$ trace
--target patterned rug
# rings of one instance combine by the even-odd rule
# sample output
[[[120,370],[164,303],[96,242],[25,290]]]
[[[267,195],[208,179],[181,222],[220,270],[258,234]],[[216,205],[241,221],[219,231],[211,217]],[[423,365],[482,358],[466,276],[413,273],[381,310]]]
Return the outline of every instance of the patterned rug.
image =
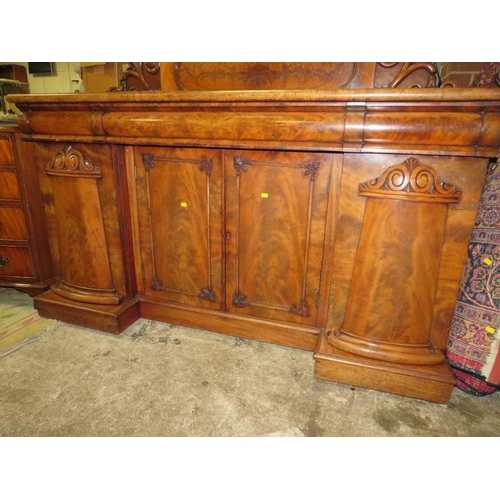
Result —
[[[500,164],[492,164],[488,171],[468,251],[467,259],[456,304],[447,347],[447,357],[457,379],[457,387],[471,394],[482,396],[492,393],[500,389],[500,357],[499,353],[500,331]]]
[[[41,318],[33,307],[33,300],[28,294],[19,292],[14,289],[0,287],[0,348],[17,342],[32,335],[34,333],[42,330],[54,321]]]

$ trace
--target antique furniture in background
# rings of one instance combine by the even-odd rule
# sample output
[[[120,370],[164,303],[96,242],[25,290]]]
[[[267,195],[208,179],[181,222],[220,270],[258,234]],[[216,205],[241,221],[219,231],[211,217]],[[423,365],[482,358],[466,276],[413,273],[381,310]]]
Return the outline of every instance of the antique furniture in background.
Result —
[[[34,301],[41,315],[118,334],[140,317],[144,317],[314,351],[316,377],[446,404],[456,381],[444,356],[453,311],[486,170],[498,156],[500,141],[500,92],[493,89],[422,88],[436,86],[436,68],[428,63],[161,63],[161,91],[75,95],[15,96],[10,99],[24,112],[20,124],[36,161],[44,200],[48,234],[57,281]]]
[[[0,129],[0,286],[17,288],[34,296],[47,289],[54,280],[50,254],[45,227],[44,211],[39,186],[38,172],[30,158],[30,145],[20,140],[20,133],[16,126],[2,125]]]
[[[27,71],[25,66],[17,64],[0,64],[0,79],[4,79],[13,80],[17,81],[21,83],[28,83]],[[19,93],[24,93],[23,91]]]
[[[29,87],[26,69],[24,66],[16,64],[0,64],[0,118],[11,111],[8,107],[5,97],[10,94],[14,94],[29,93]]]

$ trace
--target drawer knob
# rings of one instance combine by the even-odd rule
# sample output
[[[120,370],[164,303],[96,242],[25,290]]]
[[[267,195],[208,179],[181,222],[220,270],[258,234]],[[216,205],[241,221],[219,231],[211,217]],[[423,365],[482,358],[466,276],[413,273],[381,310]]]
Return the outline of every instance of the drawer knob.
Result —
[[[0,255],[0,267],[4,267],[8,265],[10,263],[10,259],[9,258],[2,255]]]
[[[3,224],[3,222],[1,219],[0,221],[0,226],[4,225]]]

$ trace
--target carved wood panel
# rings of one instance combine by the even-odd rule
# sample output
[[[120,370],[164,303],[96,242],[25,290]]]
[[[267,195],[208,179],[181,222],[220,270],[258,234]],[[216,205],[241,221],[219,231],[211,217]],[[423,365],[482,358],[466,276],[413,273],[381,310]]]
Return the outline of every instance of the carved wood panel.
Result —
[[[236,313],[311,325],[316,324],[319,295],[328,202],[328,186],[332,167],[333,155],[323,154],[282,153],[242,151],[238,152],[230,151],[225,154],[227,215],[226,234],[227,262],[227,308]]]
[[[124,298],[125,288],[116,202],[116,192],[112,188],[114,181],[110,147],[100,146],[46,144],[37,146],[40,158],[44,158],[39,165],[42,174],[40,180],[45,207],[51,252],[56,265],[56,276],[58,280],[51,288],[57,294],[76,301],[99,304],[118,305]],[[103,174],[105,168],[108,175]]]
[[[437,68],[433,62],[323,62],[316,63],[298,62],[186,62],[169,63],[161,62],[161,90],[305,90],[318,89],[322,90],[386,88],[436,87],[438,83]]]
[[[382,169],[377,164],[383,157],[351,156],[349,173],[343,181],[345,189],[353,190],[355,179],[359,179],[357,186],[359,195],[358,200],[353,199],[349,207],[340,207],[342,221],[337,238],[336,267],[334,278],[332,312],[346,308],[343,320],[335,319],[336,325],[327,340],[332,346],[350,353],[384,361],[420,365],[440,364],[444,361],[443,352],[449,325],[449,303],[456,295],[460,274],[455,271],[463,265],[468,240],[464,233],[470,230],[470,219],[465,214],[474,213],[481,187],[481,176],[484,172],[485,161],[464,159],[451,161],[444,158],[421,159],[410,157]],[[377,175],[368,181],[362,178],[371,172]],[[341,238],[346,229],[350,234],[348,239]],[[456,214],[461,212],[461,221],[458,226]],[[339,280],[335,276],[337,272],[343,273]]]
[[[221,286],[221,167],[220,154],[212,150],[201,150],[166,148],[135,148],[134,159],[137,170],[137,186],[138,220],[141,242],[141,253],[143,269],[143,289],[145,295],[170,301],[220,310],[222,297]]]
[[[379,62],[376,64],[374,88],[423,88],[436,87],[438,84],[438,73],[436,65],[431,62]]]
[[[347,62],[329,63],[309,63],[271,62],[191,63],[175,63],[173,67],[173,75],[178,88],[184,90],[246,90],[299,89],[319,89],[324,88],[333,89],[350,88],[355,82],[368,80],[366,76],[372,73],[366,67],[366,63]]]

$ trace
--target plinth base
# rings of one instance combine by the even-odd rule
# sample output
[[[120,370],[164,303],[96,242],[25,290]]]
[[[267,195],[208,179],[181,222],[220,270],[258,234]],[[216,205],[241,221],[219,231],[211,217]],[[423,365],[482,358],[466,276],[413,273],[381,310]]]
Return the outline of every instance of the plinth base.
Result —
[[[314,354],[315,364],[315,377],[348,385],[365,388],[442,404],[448,404],[455,384],[455,379],[451,370],[446,361],[441,364],[425,366],[419,365],[407,365],[392,363],[366,358],[342,351],[330,345],[323,336],[319,341],[318,351]]]
[[[118,305],[114,305],[89,304],[76,302],[57,295],[53,291],[49,290],[34,298],[34,305],[41,317],[55,319],[75,325],[81,326],[115,334],[119,334],[129,326],[139,319],[139,309],[137,299],[125,301]]]

